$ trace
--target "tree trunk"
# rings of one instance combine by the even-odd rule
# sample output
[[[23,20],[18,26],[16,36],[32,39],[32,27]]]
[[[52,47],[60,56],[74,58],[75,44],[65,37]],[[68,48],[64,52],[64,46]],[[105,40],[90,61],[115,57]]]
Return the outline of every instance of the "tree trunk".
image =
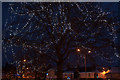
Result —
[[[35,69],[35,80],[37,80],[37,71]]]
[[[57,80],[62,80],[63,76],[63,62],[61,61],[60,60],[57,64]]]

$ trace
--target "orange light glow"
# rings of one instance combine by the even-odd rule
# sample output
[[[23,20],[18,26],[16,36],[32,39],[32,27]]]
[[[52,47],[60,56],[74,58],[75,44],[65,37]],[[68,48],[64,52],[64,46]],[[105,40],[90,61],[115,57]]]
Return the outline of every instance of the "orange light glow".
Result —
[[[23,73],[22,77],[25,78],[25,75]]]
[[[88,53],[91,53],[91,51],[88,51]]]
[[[25,62],[26,62],[25,58],[24,61]]]
[[[107,72],[103,71],[102,74],[110,73],[109,72],[111,71],[109,70],[105,71]]]
[[[109,73],[111,71],[109,70],[108,69],[106,73]]]
[[[78,52],[80,52],[80,49],[77,49]]]
[[[106,74],[105,70],[104,72],[103,70],[102,74]]]

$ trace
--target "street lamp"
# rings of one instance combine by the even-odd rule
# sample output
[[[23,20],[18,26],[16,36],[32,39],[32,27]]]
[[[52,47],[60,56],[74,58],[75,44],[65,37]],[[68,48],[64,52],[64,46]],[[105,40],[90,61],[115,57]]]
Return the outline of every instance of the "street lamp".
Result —
[[[25,62],[26,62],[26,59],[22,60]]]
[[[79,66],[79,52],[78,54],[78,68]],[[78,48],[77,51],[78,52],[82,51]]]
[[[80,52],[80,49],[78,47],[77,52]]]
[[[86,68],[86,57],[87,55],[85,53],[84,57],[85,55],[85,73],[87,71]],[[89,49],[88,53],[90,54],[91,52]]]
[[[88,51],[88,53],[91,53],[91,51]]]
[[[79,53],[78,54],[78,69],[79,67]],[[77,52],[79,52],[81,51],[80,48],[77,48]]]
[[[86,71],[86,56],[88,55],[84,54],[84,56],[85,60],[84,58],[85,66],[85,73]],[[79,53],[78,55],[78,66],[79,64]],[[77,51],[78,52],[82,51],[78,48]],[[90,54],[91,52],[89,49],[88,53]]]

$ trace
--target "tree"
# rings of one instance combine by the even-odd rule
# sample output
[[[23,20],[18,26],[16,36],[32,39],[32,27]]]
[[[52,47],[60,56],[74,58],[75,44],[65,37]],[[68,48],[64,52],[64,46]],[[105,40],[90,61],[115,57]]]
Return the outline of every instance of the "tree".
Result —
[[[16,67],[14,65],[7,63],[6,62],[5,66],[1,67],[3,68],[2,72],[3,70],[2,74],[3,72],[4,76],[7,76],[4,78],[9,78],[7,77],[12,78],[15,76],[16,72]]]
[[[111,55],[114,55],[119,58],[118,55],[116,47],[117,31],[119,28],[119,20],[117,15],[113,17],[110,11],[108,10],[110,12],[106,12],[99,3],[75,3],[77,4],[73,6],[75,10],[71,11],[75,16],[71,19],[70,19],[71,21],[72,29],[76,32],[78,33],[78,37],[77,37],[76,41],[78,41],[77,45],[79,45],[81,49],[81,53],[85,54],[85,53],[87,54],[85,55],[92,56],[88,54],[87,53],[89,53],[85,50],[91,50],[92,53],[98,53],[93,55],[98,55],[102,58],[105,58],[104,61],[109,62],[110,62],[113,60],[109,58],[113,56]],[[79,17],[76,16],[80,15],[79,16]],[[94,62],[94,59],[96,56],[93,59]]]
[[[62,76],[63,68],[64,64],[68,57],[70,53],[75,52],[75,47],[80,47],[82,51],[82,53],[91,56],[87,54],[87,51],[90,50],[94,53],[96,51],[100,53],[100,51],[106,51],[103,48],[107,50],[111,48],[112,45],[114,48],[114,43],[115,42],[111,41],[111,36],[107,33],[105,33],[106,31],[110,33],[113,31],[112,28],[118,24],[114,23],[114,19],[110,17],[109,16],[108,12],[104,12],[96,3],[9,3],[10,9],[11,14],[8,14],[11,16],[8,20],[6,24],[5,24],[7,28],[3,29],[4,35],[3,33],[3,37],[4,43],[9,45],[15,50],[14,54],[16,53],[18,48],[23,51],[21,52],[23,55],[30,50],[34,51],[33,52],[32,54],[28,54],[36,57],[32,58],[29,58],[33,60],[33,62],[35,58],[39,59],[40,54],[46,54],[46,56],[50,58],[47,62],[53,62],[56,64],[57,68],[57,78],[61,80]],[[104,42],[100,42],[103,41],[104,39]],[[99,44],[102,43],[102,45]]]
[[[17,3],[14,5],[15,4],[11,4],[11,8],[12,10],[16,15],[14,19],[18,19],[16,20],[15,20],[11,23],[6,26],[13,26],[18,24],[19,28],[21,27],[21,31],[20,28],[19,31],[16,28],[16,33],[12,33],[12,36],[9,32],[10,36],[8,39],[8,41],[12,42],[13,45],[18,46],[22,46],[23,48],[23,52],[28,50],[28,47],[34,49],[36,49],[37,53],[44,53],[51,58],[51,60],[55,62],[57,66],[57,76],[59,79],[62,78],[63,66],[63,62],[64,64],[65,58],[66,60],[71,51],[69,50],[70,40],[71,42],[74,38],[74,36],[71,29],[70,23],[69,23],[65,14],[69,12],[66,12],[69,10],[65,9],[64,8],[64,4],[60,4],[59,6],[59,3],[54,4],[52,3]],[[14,12],[14,9],[17,5],[18,7],[20,12]],[[24,10],[25,10],[29,10],[27,11],[24,12]],[[34,8],[31,7],[34,5]],[[27,18],[30,17],[29,19]],[[23,7],[24,9],[23,11]],[[20,26],[24,26],[22,27]],[[50,7],[47,7],[48,6]],[[15,27],[14,28],[15,30]]]

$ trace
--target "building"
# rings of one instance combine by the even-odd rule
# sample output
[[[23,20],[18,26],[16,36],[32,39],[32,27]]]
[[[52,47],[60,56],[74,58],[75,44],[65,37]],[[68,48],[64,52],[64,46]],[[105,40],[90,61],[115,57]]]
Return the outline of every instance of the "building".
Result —
[[[106,74],[106,78],[110,78],[119,79],[120,80],[120,67],[112,67],[110,70],[110,72]]]
[[[56,79],[57,77],[55,73],[57,72],[53,69],[49,69],[48,72],[47,74],[46,72],[46,78],[47,80],[52,79]]]
[[[103,79],[108,78],[115,78],[120,79],[120,67],[112,67],[109,71],[109,69],[105,71],[99,72],[98,70],[94,71],[86,72],[79,72],[78,74],[78,78],[105,78]],[[75,78],[74,71],[65,71],[63,74],[63,78],[67,79],[71,79]],[[50,79],[52,79],[55,78],[53,79],[57,78],[56,73],[55,75],[55,70],[53,69],[48,70],[48,73],[46,75],[47,77],[45,78]]]

